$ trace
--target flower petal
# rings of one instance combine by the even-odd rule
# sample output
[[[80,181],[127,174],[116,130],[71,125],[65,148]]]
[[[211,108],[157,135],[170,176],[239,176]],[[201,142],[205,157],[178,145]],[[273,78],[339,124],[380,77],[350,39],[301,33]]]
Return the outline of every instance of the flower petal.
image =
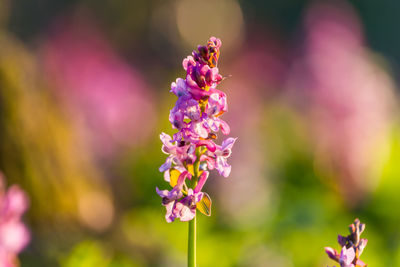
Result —
[[[230,137],[230,138],[225,139],[222,144],[221,149],[223,150],[228,149],[232,149],[232,148],[234,144],[237,139],[238,138],[234,138]]]
[[[208,178],[209,174],[209,172],[207,171],[203,171],[199,178],[198,184],[196,186],[194,190],[194,193],[199,193],[202,189],[204,185]]]
[[[340,265],[345,264],[344,266],[349,266],[354,259],[355,257],[355,252],[353,248],[354,247],[351,247],[347,249],[346,246],[343,246],[340,256],[339,261]]]
[[[167,190],[159,190],[158,186],[157,188],[156,186],[156,191],[159,196],[163,198],[166,197],[168,197],[169,193],[169,191]]]
[[[162,149],[163,153],[168,154],[170,154],[172,149],[175,147],[175,146],[171,144],[171,137],[167,134],[163,132],[160,135],[160,140],[161,140],[163,144]]]
[[[160,172],[164,172],[169,169],[171,168],[173,157],[171,156],[169,156],[166,160],[164,164],[161,166],[160,166],[159,170]]]
[[[221,156],[218,156],[216,159],[216,168],[220,174],[221,175],[225,177],[228,177],[231,171],[231,167],[227,162],[226,158]]]
[[[339,253],[334,249],[330,247],[325,247],[325,251],[331,259],[336,260],[334,261],[339,261]]]
[[[209,151],[214,152],[215,152],[216,148],[216,147],[215,143],[211,140],[201,140],[199,141],[198,141],[196,145],[197,147],[202,146],[206,146]]]

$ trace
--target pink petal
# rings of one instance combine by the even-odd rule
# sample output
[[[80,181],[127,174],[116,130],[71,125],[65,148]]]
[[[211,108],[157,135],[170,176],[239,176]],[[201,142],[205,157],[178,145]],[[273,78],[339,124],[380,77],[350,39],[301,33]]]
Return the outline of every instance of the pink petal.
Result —
[[[12,253],[18,254],[28,243],[30,239],[30,235],[27,229],[21,222],[15,221],[9,221],[0,225],[0,243],[4,249]]]

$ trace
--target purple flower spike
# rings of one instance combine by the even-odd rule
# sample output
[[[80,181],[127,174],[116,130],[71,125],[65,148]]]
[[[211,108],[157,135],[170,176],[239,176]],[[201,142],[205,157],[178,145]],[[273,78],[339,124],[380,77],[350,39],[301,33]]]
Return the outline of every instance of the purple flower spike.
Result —
[[[215,144],[219,130],[225,135],[230,134],[230,126],[220,117],[228,110],[227,97],[225,93],[216,88],[223,79],[217,66],[222,42],[217,38],[211,36],[206,45],[200,45],[192,54],[183,60],[182,65],[186,73],[185,79],[179,78],[172,82],[170,91],[178,98],[174,106],[170,111],[169,120],[173,128],[177,130],[172,137],[164,133],[159,136],[162,142],[162,151],[169,156],[159,169],[164,175],[164,179],[172,185],[173,189],[169,191],[156,189],[157,193],[162,199],[162,203],[166,208],[166,222],[171,222],[178,218],[182,221],[192,220],[196,214],[196,209],[209,217],[211,213],[211,200],[209,196],[201,191],[209,175],[208,170],[216,169],[221,176],[228,177],[231,171],[231,167],[227,162],[236,138],[228,138],[219,145]]]

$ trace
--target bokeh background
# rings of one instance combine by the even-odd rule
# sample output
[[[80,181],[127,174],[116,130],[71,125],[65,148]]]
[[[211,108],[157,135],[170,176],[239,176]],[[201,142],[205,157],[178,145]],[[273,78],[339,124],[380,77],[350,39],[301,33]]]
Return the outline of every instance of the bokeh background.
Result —
[[[362,259],[371,266],[400,266],[400,129],[399,125],[400,47],[400,2],[395,0],[319,1],[286,0],[282,1],[192,0],[72,0],[0,0],[0,168],[8,179],[8,184],[18,183],[30,196],[30,208],[24,217],[32,234],[32,241],[20,256],[21,266],[116,266],[186,266],[187,222],[165,223],[165,210],[154,187],[168,188],[158,168],[167,157],[161,151],[160,132],[173,133],[167,117],[176,99],[169,91],[171,82],[185,75],[180,62],[199,44],[204,44],[211,35],[221,38],[223,43],[219,68],[226,78],[219,88],[228,94],[229,110],[223,117],[232,126],[231,136],[238,137],[231,159],[232,172],[229,178],[212,175],[205,189],[213,198],[213,216],[207,217],[200,214],[198,220],[198,266],[245,266],[304,267],[333,265],[323,251],[324,245],[337,248],[336,235],[347,233],[347,226],[357,217],[367,224],[365,235],[369,242]]]

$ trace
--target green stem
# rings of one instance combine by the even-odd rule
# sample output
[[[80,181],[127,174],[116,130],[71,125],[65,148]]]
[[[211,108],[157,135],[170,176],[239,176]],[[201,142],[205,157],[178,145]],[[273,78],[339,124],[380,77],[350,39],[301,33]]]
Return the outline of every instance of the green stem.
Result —
[[[188,267],[196,267],[196,216],[191,220],[189,221],[188,236]],[[201,156],[200,147],[199,147],[197,148],[196,149],[196,154],[197,158],[194,164],[193,163],[194,171],[194,176],[192,177],[192,181],[191,185],[193,190],[196,186],[198,181],[199,176],[200,154]]]
[[[188,267],[196,267],[196,216],[191,220],[189,222],[188,243]]]

